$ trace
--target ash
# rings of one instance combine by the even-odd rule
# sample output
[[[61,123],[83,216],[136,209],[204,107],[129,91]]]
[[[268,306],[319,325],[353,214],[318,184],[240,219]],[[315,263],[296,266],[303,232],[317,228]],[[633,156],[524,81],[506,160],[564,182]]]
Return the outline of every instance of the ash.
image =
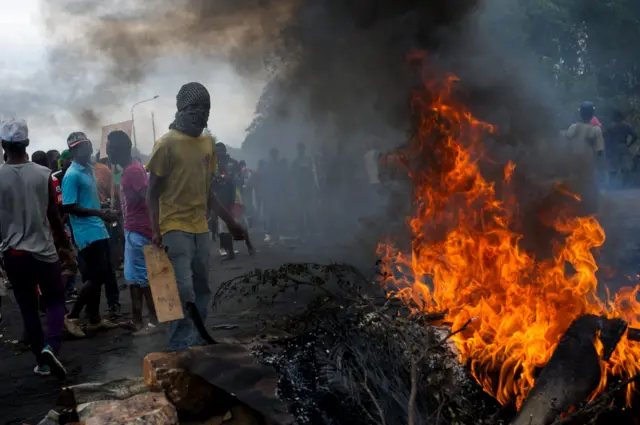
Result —
[[[260,360],[275,367],[279,375],[279,395],[286,403],[299,424],[347,425],[392,424],[436,425],[496,423],[494,415],[499,407],[495,401],[485,394],[468,374],[466,367],[458,362],[449,339],[451,332],[442,327],[433,326],[430,317],[401,315],[391,302],[376,305],[364,294],[354,290],[331,297],[323,293],[322,302],[310,303],[306,312],[289,318],[279,327],[293,337],[261,344],[257,347],[255,353]]]

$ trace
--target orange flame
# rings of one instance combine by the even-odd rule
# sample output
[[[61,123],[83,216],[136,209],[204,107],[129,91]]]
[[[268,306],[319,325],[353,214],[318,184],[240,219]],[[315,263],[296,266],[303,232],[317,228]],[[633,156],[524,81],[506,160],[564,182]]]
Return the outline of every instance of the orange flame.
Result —
[[[456,103],[450,93],[457,77],[450,76],[443,82],[429,82],[413,96],[412,109],[418,124],[416,134],[409,143],[408,150],[414,158],[436,155],[438,159],[431,167],[407,167],[415,185],[415,215],[408,220],[414,238],[409,256],[389,243],[381,243],[377,249],[383,260],[384,282],[391,296],[399,298],[418,312],[448,311],[447,318],[453,329],[458,329],[475,317],[465,330],[455,335],[453,340],[460,352],[462,362],[469,365],[472,374],[488,393],[504,404],[514,401],[519,408],[534,383],[534,372],[548,361],[560,338],[574,319],[583,314],[595,314],[621,318],[633,325],[638,323],[640,304],[637,300],[638,288],[621,290],[610,302],[603,302],[597,295],[596,263],[592,250],[605,242],[604,231],[594,217],[555,217],[554,227],[565,239],[555,247],[553,258],[541,261],[518,246],[523,235],[511,230],[518,204],[508,189],[516,164],[510,163],[504,168],[503,196],[498,196],[495,183],[484,178],[477,163],[482,157],[481,140],[496,129],[492,126],[478,120],[463,106]],[[640,345],[628,341],[624,335],[608,364],[603,364],[603,378],[593,397],[605,388],[607,377],[613,374],[627,379],[640,372]],[[570,197],[579,200],[569,189],[558,186],[560,191]],[[628,388],[628,403],[633,388]]]

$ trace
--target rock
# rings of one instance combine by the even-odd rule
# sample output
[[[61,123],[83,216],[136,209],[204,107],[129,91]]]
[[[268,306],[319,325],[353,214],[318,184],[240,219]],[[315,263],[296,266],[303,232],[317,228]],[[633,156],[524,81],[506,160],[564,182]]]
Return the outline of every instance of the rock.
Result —
[[[201,377],[190,373],[181,366],[187,356],[183,351],[173,353],[151,353],[144,358],[143,368],[145,384],[156,391],[163,391],[182,416],[193,417],[207,417],[217,413],[221,414],[228,411],[234,400],[232,396],[211,384]]]
[[[262,416],[253,410],[244,405],[237,405],[231,408],[231,418],[224,421],[224,425],[263,425],[265,422]]]
[[[87,403],[79,404],[76,409],[81,420],[85,420],[90,417],[94,416],[94,413],[98,407],[108,404],[112,404],[113,406],[115,400],[109,400],[111,401],[104,400],[106,401],[94,401]]]
[[[50,410],[47,414],[38,424],[39,425],[58,425],[59,423],[59,413],[53,410]]]
[[[215,344],[171,353],[151,353],[145,357],[143,367],[145,384],[157,391],[162,389],[181,414],[186,413],[192,416],[209,417],[226,413],[234,406],[243,404],[260,418],[259,423],[264,423],[264,418],[268,423],[281,424],[293,424],[293,417],[288,413],[286,405],[277,395],[278,375],[272,366],[261,364],[252,354],[250,348],[237,344]],[[255,416],[244,415],[243,421]]]
[[[142,394],[150,391],[142,378],[130,379],[126,378],[107,382],[102,382],[86,383],[72,386],[68,388],[73,392],[75,403],[79,405],[96,401],[113,400],[124,400],[139,394]]]
[[[177,352],[163,353],[157,352],[159,353],[151,353],[145,356],[143,362],[143,379],[145,384],[150,388],[156,391],[163,391],[162,382],[168,379],[171,374],[174,373],[174,369],[178,369],[180,362],[180,357],[181,353]]]
[[[80,413],[82,421],[87,425],[103,425],[124,424],[149,425],[178,425],[178,415],[176,409],[167,399],[163,394],[157,393],[146,393],[134,396],[126,400],[93,402],[90,409],[84,408]]]
[[[221,344],[217,344],[194,348],[185,351],[182,357],[180,366],[192,373],[205,379],[214,386],[237,398],[241,403],[236,402],[231,405],[243,404],[262,415],[267,423],[284,425],[293,423],[295,418],[288,412],[287,405],[277,396],[278,376],[273,366],[260,363],[253,355],[250,347],[237,344]]]

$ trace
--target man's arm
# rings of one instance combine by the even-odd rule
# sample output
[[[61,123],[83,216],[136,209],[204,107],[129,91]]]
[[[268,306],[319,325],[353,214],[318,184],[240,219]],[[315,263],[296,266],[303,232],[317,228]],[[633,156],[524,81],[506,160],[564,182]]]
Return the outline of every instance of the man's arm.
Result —
[[[59,213],[59,208],[57,202],[57,194],[52,180],[49,178],[49,198],[47,211],[47,215],[54,240],[56,246],[68,249],[72,249],[71,243],[67,237],[65,232],[63,223]]]
[[[84,208],[79,205],[78,192],[78,187],[75,174],[67,174],[63,180],[62,190],[63,198],[63,202],[62,211],[67,214],[82,217],[89,217],[96,216],[108,221],[112,219],[112,214],[99,209],[90,209]]]
[[[597,170],[601,172],[605,171],[606,167],[606,163],[604,155],[604,151],[605,149],[603,133],[600,127],[595,126],[597,127],[593,127],[594,135],[594,150],[596,158],[596,166]]]
[[[161,247],[162,243],[159,219],[159,209],[160,197],[164,183],[164,178],[158,176],[153,173],[150,173],[149,186],[146,192],[146,199],[149,212],[153,237],[152,242]]]
[[[106,212],[102,210],[94,209],[90,209],[84,208],[76,204],[63,205],[63,211],[68,214],[81,217],[94,217],[92,216],[99,217],[105,219]]]
[[[213,211],[216,215],[226,223],[231,234],[244,240],[249,242],[248,234],[246,230],[238,223],[218,199],[215,193],[215,176],[211,175],[211,186],[209,191],[208,204],[209,211]],[[253,247],[250,247],[250,251],[252,251]]]
[[[146,201],[147,197],[147,191],[149,184],[146,172],[141,169],[135,169],[132,174],[130,178],[126,180],[126,189],[135,197],[136,201]],[[124,193],[125,188],[121,179],[121,186],[119,196],[124,196],[123,191]]]
[[[149,210],[152,232],[152,243],[158,246],[162,246],[162,238],[159,220],[159,212],[160,198],[165,186],[165,179],[169,174],[172,167],[172,163],[168,145],[161,140],[154,145],[151,157],[147,166],[149,173],[149,183],[146,195],[147,205]]]
[[[235,223],[234,219],[228,211],[222,204],[217,197],[215,190],[215,183],[216,179],[214,175],[212,175],[209,193],[208,204],[208,210],[213,212],[227,224],[231,223]]]

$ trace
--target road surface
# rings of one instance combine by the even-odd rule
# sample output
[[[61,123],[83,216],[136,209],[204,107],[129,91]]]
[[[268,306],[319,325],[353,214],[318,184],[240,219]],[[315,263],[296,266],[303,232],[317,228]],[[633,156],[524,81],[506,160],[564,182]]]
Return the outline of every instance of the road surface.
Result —
[[[3,300],[2,312],[4,321],[0,326],[0,418],[0,424],[36,424],[54,406],[61,384],[54,377],[39,377],[33,373],[34,361],[32,354],[18,341],[22,334],[22,323],[16,303],[11,293]],[[142,360],[146,353],[163,350],[165,339],[164,333],[145,338],[134,338],[123,328],[97,334],[84,340],[66,340],[63,345],[61,357],[67,368],[71,384],[108,380],[142,375]],[[212,255],[212,288],[214,293],[220,283],[254,269],[276,267],[287,262],[311,260],[318,262],[322,261],[339,260],[308,250],[302,253],[302,248],[293,244],[269,247],[259,243],[256,257],[249,257],[243,245],[236,248],[241,252],[235,260],[223,263],[216,249]],[[255,332],[255,319],[261,312],[247,299],[218,309],[210,314],[207,323],[207,328],[222,324],[235,324],[235,329],[213,331],[214,338],[229,339]],[[121,291],[121,300],[125,317],[130,311],[129,291]],[[287,311],[286,304],[271,311]]]

